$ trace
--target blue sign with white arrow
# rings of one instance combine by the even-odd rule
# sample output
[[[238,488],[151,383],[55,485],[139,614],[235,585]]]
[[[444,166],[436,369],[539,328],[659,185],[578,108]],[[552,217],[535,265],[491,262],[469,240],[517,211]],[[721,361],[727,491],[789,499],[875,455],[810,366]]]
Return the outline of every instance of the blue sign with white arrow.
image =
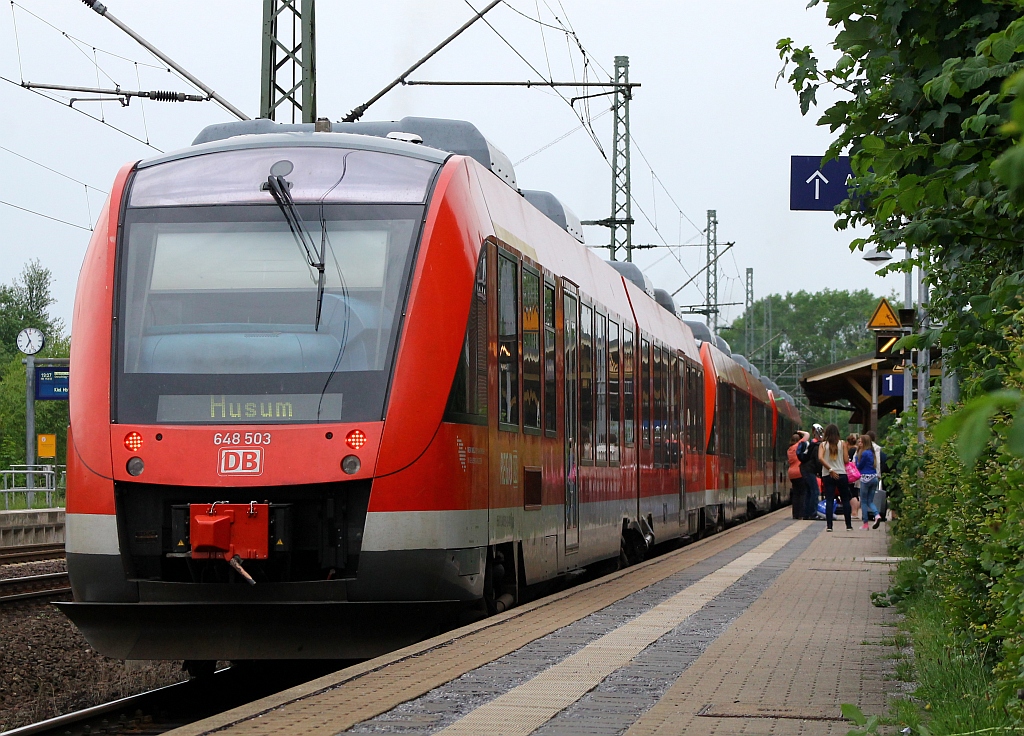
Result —
[[[822,165],[822,158],[818,156],[791,156],[790,210],[830,211],[849,196],[847,183],[852,174],[849,156],[841,156]]]

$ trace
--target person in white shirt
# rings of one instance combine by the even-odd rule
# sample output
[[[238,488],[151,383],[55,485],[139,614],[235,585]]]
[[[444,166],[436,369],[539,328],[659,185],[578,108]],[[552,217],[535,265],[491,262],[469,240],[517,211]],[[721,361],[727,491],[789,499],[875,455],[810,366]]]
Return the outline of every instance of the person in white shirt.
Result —
[[[844,519],[848,530],[852,529],[850,497],[849,485],[845,467],[848,455],[845,441],[841,439],[837,425],[831,423],[825,428],[824,440],[819,447],[818,458],[822,468],[821,472],[826,508],[827,533],[832,531],[835,499],[839,497],[842,503]]]

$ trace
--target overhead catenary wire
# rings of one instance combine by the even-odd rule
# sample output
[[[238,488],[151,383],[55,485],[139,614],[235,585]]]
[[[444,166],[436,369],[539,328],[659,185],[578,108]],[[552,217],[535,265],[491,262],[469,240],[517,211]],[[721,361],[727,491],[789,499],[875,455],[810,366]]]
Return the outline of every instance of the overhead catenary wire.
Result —
[[[123,135],[156,151],[163,154],[163,150],[155,146],[148,141],[140,138],[108,122],[88,113],[81,109],[65,103],[55,97],[49,95],[34,89],[25,88],[22,84],[7,77],[0,75],[0,81],[6,82],[12,85],[37,95],[43,98],[59,104],[64,108],[69,109],[114,130]]]
[[[24,207],[2,200],[0,200],[0,204],[31,214],[53,221],[92,233],[92,228],[83,226]]]

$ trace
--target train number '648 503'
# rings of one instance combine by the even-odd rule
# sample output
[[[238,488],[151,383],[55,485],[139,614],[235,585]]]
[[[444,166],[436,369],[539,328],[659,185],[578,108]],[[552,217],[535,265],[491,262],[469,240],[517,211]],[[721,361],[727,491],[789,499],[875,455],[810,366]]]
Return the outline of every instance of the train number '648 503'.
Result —
[[[230,433],[232,432],[220,433],[214,433],[213,442],[216,446],[227,445],[269,445],[271,442],[271,433],[249,432],[242,433],[238,432]]]

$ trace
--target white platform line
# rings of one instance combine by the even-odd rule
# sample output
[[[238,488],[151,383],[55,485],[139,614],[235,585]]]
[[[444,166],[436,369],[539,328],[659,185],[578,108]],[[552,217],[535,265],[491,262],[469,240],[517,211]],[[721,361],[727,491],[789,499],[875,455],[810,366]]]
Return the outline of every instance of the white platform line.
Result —
[[[616,670],[626,665],[648,646],[673,629],[746,574],[767,560],[803,531],[811,522],[795,522],[755,548],[694,583],[667,600],[629,622],[601,637],[530,680],[476,709],[438,733],[454,735],[479,736],[498,734],[503,736],[528,735],[583,696]]]

